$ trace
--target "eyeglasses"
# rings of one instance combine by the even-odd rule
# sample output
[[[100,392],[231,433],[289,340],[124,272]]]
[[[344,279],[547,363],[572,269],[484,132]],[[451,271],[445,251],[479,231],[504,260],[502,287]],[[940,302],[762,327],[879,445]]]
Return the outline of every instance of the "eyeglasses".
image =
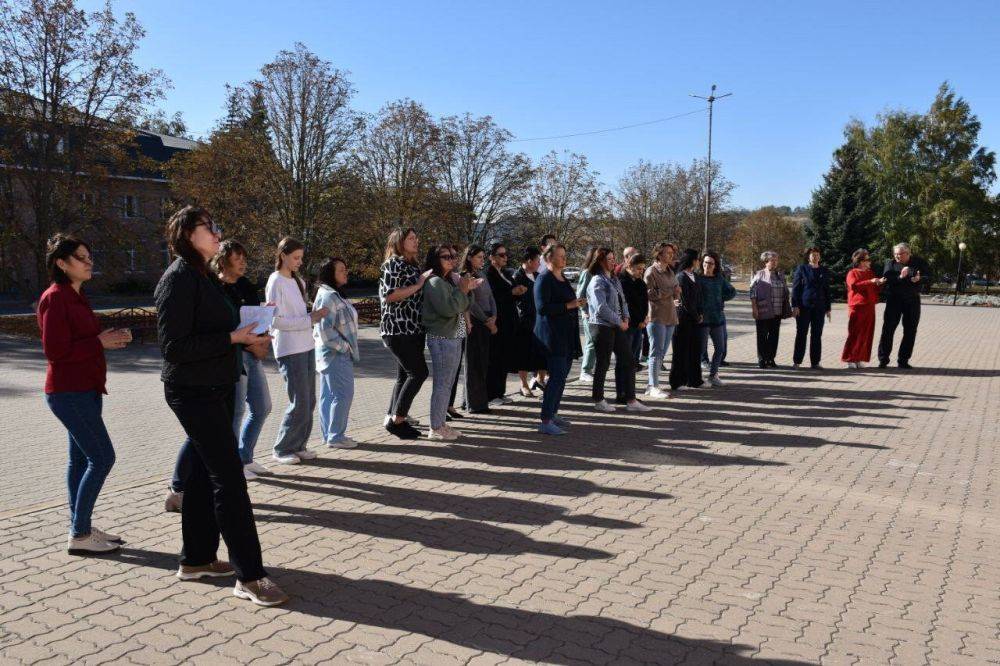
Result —
[[[439,254],[439,259],[447,261],[451,261],[455,260],[455,255],[453,254]]]
[[[82,263],[90,265],[93,265],[93,260],[91,256],[82,256],[75,254],[70,254],[73,258]]]
[[[203,226],[207,228],[213,235],[220,236],[222,235],[222,230],[220,226],[213,221],[211,222],[201,222],[194,226]]]

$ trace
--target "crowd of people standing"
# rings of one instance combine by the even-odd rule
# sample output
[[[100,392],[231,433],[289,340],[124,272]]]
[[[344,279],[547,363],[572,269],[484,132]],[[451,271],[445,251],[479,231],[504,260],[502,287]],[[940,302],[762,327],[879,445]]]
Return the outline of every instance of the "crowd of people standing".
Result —
[[[547,436],[565,435],[571,424],[559,410],[571,366],[582,356],[580,383],[590,385],[593,408],[600,413],[650,411],[647,401],[671,398],[676,391],[720,386],[728,345],[725,304],[736,295],[718,255],[659,242],[647,257],[627,247],[619,264],[612,247],[592,247],[575,286],[566,274],[567,250],[552,234],[514,255],[503,242],[484,246],[431,245],[421,256],[418,233],[402,227],[389,235],[379,279],[380,339],[398,367],[383,426],[397,439],[416,439],[422,434],[410,410],[425,380],[432,378],[428,440],[455,441],[462,433],[450,424],[508,404],[507,376],[517,373],[522,397],[541,395],[537,430]],[[177,576],[182,579],[236,576],[235,595],[261,605],[282,604],[288,597],[266,574],[246,483],[270,471],[254,460],[255,446],[272,407],[263,362],[273,353],[289,398],[271,454],[275,464],[294,465],[318,455],[307,448],[317,407],[323,443],[333,449],[353,449],[358,443],[348,435],[356,366],[360,361],[357,311],[344,292],[350,266],[340,256],[321,259],[313,293],[301,274],[306,248],[293,237],[278,243],[263,297],[246,276],[247,251],[236,239],[221,240],[221,231],[207,210],[187,205],[169,219],[166,238],[174,259],[155,288],[164,398],[185,433],[164,507],[180,513],[182,546]],[[73,236],[58,235],[51,240],[47,260],[52,284],[39,301],[38,316],[48,368],[44,392],[51,410],[69,432],[69,553],[88,554],[117,551],[123,540],[91,524],[92,510],[116,456],[101,415],[106,378],[105,350],[123,349],[132,339],[128,330],[102,330],[81,288],[94,274],[89,245]],[[765,252],[748,290],[756,329],[759,368],[775,368],[781,320],[796,318],[793,366],[803,363],[808,339],[811,367],[820,367],[822,330],[832,310],[831,277],[818,250],[810,247],[788,286],[775,252]],[[874,274],[867,250],[857,250],[847,280],[849,320],[842,360],[854,369],[870,360],[879,290],[886,290],[887,303],[878,355],[880,366],[888,365],[894,331],[902,319],[904,333],[898,356],[899,367],[908,368],[920,312],[920,282],[930,279],[930,267],[901,243],[880,277]],[[273,306],[273,323],[263,334],[239,323],[242,306]],[[609,401],[604,388],[614,358],[614,399]],[[220,537],[226,543],[231,563],[217,559]],[[667,353],[672,349],[669,381],[660,385]],[[635,378],[646,369],[646,388],[639,398]],[[454,406],[465,365],[462,410]]]

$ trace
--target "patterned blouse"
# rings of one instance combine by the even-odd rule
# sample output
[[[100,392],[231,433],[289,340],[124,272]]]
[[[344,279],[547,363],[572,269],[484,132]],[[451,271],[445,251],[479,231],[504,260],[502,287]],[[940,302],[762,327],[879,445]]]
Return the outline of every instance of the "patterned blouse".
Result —
[[[422,290],[400,301],[389,302],[385,299],[396,290],[414,285],[419,281],[421,273],[418,267],[405,261],[402,257],[394,256],[386,260],[380,268],[379,297],[381,306],[380,335],[412,335],[425,333],[421,322],[423,294]]]

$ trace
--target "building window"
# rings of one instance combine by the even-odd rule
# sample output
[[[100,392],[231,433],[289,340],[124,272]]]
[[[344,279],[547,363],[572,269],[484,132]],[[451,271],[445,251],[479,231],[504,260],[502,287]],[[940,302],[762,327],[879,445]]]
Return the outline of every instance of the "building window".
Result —
[[[137,196],[133,195],[126,195],[122,197],[122,205],[123,217],[128,218],[134,218],[139,217],[139,200]]]

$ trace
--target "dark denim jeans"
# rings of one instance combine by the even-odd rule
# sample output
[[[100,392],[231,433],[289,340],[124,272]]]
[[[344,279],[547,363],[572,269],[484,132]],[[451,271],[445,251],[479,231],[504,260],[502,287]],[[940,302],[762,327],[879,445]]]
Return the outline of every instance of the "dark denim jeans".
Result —
[[[68,431],[69,457],[67,475],[72,535],[83,536],[91,533],[91,515],[104,482],[115,462],[115,452],[102,418],[103,395],[96,391],[68,392],[46,394],[47,405]]]
[[[542,422],[549,421],[557,414],[572,361],[569,357],[550,355],[547,358],[547,367],[549,375],[543,394],[541,406],[541,418]]]
[[[703,325],[700,327],[701,335],[701,357],[703,361],[709,358],[707,353],[709,337],[713,344],[713,354],[710,361],[710,365],[709,376],[716,376],[725,352],[726,345],[725,340],[725,327],[722,323],[715,325]]]

